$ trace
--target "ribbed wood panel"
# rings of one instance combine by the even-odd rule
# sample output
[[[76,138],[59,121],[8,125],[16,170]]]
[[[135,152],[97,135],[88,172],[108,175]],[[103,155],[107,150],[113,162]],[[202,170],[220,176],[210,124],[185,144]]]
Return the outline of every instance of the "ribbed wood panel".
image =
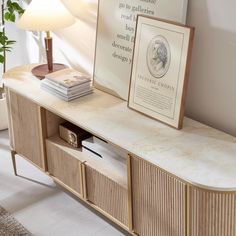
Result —
[[[11,123],[12,135],[14,146],[14,151],[15,151],[31,161],[36,165],[42,169],[45,168],[43,147],[42,136],[41,137],[42,132],[41,127],[42,129],[42,123],[40,115],[40,107],[36,104],[29,100],[11,91],[10,91],[8,95],[10,99],[10,105],[9,103],[11,114]]]
[[[100,208],[125,225],[128,226],[128,190],[113,181],[107,177],[101,174],[92,168],[86,165],[87,195],[88,200]]]
[[[48,140],[46,142],[47,151],[48,171],[52,176],[53,176],[57,178],[61,181],[66,185],[78,193],[82,195],[82,185],[81,174],[81,170],[80,166],[81,162],[77,159],[64,151],[52,142]]]
[[[132,158],[132,179],[133,201],[133,220],[135,233],[141,236],[185,236],[186,234],[186,185],[180,181],[169,175],[158,168],[140,159]]]
[[[208,191],[192,187],[190,189],[190,236],[236,236],[236,193],[221,193],[212,191]]]

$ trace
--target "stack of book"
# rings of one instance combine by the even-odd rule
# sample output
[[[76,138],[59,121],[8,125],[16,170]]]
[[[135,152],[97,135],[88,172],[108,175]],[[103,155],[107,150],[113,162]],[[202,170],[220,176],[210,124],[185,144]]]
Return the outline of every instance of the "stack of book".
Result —
[[[77,71],[73,69],[67,68],[69,69],[65,69],[55,72],[51,73],[45,76],[45,80],[44,78],[41,83],[41,88],[64,100],[65,101],[70,101],[80,97],[84,96],[93,92],[91,81],[90,77]]]

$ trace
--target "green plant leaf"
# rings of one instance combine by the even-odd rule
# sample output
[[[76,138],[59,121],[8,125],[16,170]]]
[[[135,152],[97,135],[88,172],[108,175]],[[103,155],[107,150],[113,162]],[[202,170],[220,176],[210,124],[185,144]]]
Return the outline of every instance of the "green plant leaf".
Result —
[[[14,40],[9,40],[5,43],[8,45],[11,45],[17,42]]]
[[[0,37],[0,43],[1,45],[5,45],[5,39],[2,37]]]
[[[5,20],[7,21],[14,22],[16,21],[16,14],[21,15],[24,13],[24,9],[19,5],[20,0],[5,0],[6,3],[5,8],[2,9],[2,15],[3,15]],[[0,63],[4,64],[6,59],[4,56],[5,56],[5,53],[3,52],[11,52],[12,48],[12,45],[17,42],[14,40],[9,40],[5,33],[5,28],[3,28],[2,33],[0,30]]]
[[[13,12],[10,16],[10,20],[11,22],[15,22],[16,18],[15,14]]]
[[[15,21],[16,17],[16,13],[20,15],[22,15],[24,13],[24,9],[17,3],[19,2],[12,2],[12,0],[8,0],[6,5],[4,17],[6,21],[16,22]]]
[[[12,5],[13,8],[19,13],[23,13],[24,11],[24,10],[17,2],[13,2]]]
[[[10,18],[10,13],[8,12],[7,11],[4,15],[5,20],[7,20],[7,22]]]
[[[18,3],[16,2],[12,2],[11,6],[16,9],[18,10],[20,7]]]
[[[7,46],[3,46],[4,49],[11,49],[12,47]]]
[[[5,59],[3,55],[0,55],[0,63],[3,64]]]

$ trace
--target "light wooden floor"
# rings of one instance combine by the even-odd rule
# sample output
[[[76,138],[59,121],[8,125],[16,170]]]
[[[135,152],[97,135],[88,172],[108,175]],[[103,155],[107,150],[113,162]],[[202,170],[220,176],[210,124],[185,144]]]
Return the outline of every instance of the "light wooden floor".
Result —
[[[76,200],[76,199],[62,191],[62,189],[58,186],[47,176],[21,158],[17,158],[17,164],[19,173],[22,177],[14,177],[10,158],[8,132],[6,131],[0,131],[0,204],[7,210],[14,215],[16,219],[20,222],[30,231],[37,236],[81,236],[118,236],[125,235],[112,226],[107,222]]]

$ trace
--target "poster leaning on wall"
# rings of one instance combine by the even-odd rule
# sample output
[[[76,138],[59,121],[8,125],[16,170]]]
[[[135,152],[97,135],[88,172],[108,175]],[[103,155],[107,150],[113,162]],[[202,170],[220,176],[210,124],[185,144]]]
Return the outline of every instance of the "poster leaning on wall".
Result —
[[[164,19],[175,21],[181,23],[185,23],[186,19],[187,5],[188,0],[172,0],[170,1],[164,0],[99,0],[96,48],[94,71],[94,86],[99,89],[126,100],[128,99],[128,93],[131,69],[133,50],[134,39],[136,22],[138,14],[143,14],[149,16],[157,16]]]
[[[194,32],[194,28],[183,25],[161,20],[156,18],[138,15],[134,52],[131,77],[128,105],[129,107],[146,115],[161,121],[178,129],[182,128],[184,113],[184,107],[191,61],[192,48]]]

